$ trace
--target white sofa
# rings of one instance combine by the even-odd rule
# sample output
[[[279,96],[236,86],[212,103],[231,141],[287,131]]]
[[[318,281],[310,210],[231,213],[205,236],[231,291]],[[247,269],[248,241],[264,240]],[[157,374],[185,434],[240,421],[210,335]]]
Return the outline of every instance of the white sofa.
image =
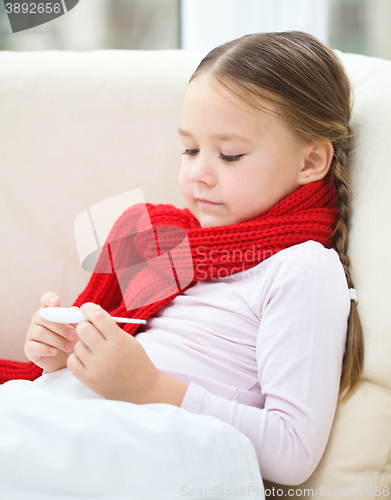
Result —
[[[146,201],[152,203],[171,203],[181,208],[185,207],[178,183],[178,176],[182,146],[176,133],[181,119],[182,102],[189,78],[204,54],[177,50],[149,51],[112,50],[84,52],[0,52],[0,188],[2,245],[0,302],[1,306],[0,358],[27,361],[23,352],[24,339],[33,314],[40,306],[40,296],[47,291],[54,291],[70,307],[91,276],[80,265],[74,234],[74,220],[85,209],[97,202],[140,187]],[[387,487],[391,486],[391,323],[390,291],[391,267],[390,253],[391,235],[391,62],[358,55],[338,53],[346,67],[355,91],[352,126],[357,138],[350,164],[350,188],[351,226],[349,236],[349,253],[353,278],[359,299],[358,308],[363,326],[365,342],[365,359],[363,379],[347,403],[338,407],[328,445],[319,466],[308,481],[294,488],[313,489],[312,498],[387,498]],[[289,485],[282,486],[269,483],[265,477],[265,487],[276,488],[270,497],[285,495],[296,498],[306,495],[295,490],[288,493]]]

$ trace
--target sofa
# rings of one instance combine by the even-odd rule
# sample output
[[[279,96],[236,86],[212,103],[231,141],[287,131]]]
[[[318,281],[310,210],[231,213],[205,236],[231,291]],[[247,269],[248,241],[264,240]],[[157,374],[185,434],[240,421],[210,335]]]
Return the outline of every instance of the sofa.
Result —
[[[79,214],[98,202],[140,188],[147,203],[170,203],[182,209],[185,205],[178,182],[182,146],[176,133],[181,119],[182,102],[190,76],[205,53],[178,50],[142,51],[133,50],[99,50],[83,52],[62,51],[0,52],[0,187],[2,248],[0,302],[1,306],[0,358],[27,362],[23,349],[26,333],[33,315],[40,307],[40,298],[44,292],[52,291],[60,296],[63,304],[69,308],[86,285],[91,275],[82,268],[75,239],[74,222]],[[391,486],[391,294],[389,282],[391,278],[391,197],[391,61],[336,51],[343,63],[353,85],[354,101],[351,125],[355,136],[355,146],[349,162],[349,205],[351,216],[348,253],[351,263],[352,276],[359,299],[358,308],[364,332],[365,352],[363,377],[348,401],[338,406],[328,444],[317,469],[305,483],[293,486],[273,484],[264,476],[267,497],[289,496],[294,499],[304,496],[336,498],[388,498]]]

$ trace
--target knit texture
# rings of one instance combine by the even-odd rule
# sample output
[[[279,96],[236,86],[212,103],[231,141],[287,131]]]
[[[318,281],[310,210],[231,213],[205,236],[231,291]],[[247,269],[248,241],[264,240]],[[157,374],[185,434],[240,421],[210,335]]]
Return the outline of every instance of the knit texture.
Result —
[[[203,228],[188,209],[179,209],[169,204],[146,204],[148,217],[143,204],[137,204],[127,209],[117,220],[110,232],[88,284],[73,305],[79,307],[86,302],[94,302],[114,316],[147,319],[177,296],[200,281],[225,277],[255,266],[283,249],[311,240],[319,242],[329,249],[332,245],[331,238],[339,217],[336,201],[337,192],[331,175],[326,175],[323,179],[302,186],[264,213],[248,221],[236,224]],[[19,378],[34,380],[42,374],[42,369],[33,363],[24,363],[0,360],[0,383]],[[136,335],[139,324],[123,324],[123,329],[131,335]],[[164,259],[158,256],[171,256]]]

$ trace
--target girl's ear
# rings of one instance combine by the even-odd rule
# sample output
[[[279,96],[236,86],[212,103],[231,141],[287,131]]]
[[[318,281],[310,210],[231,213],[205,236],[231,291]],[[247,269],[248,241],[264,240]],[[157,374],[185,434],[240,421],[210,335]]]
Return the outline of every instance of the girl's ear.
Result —
[[[299,173],[298,182],[300,186],[315,181],[322,179],[326,175],[330,168],[334,154],[334,149],[330,141],[318,141],[309,144],[304,151],[304,163],[302,168]]]

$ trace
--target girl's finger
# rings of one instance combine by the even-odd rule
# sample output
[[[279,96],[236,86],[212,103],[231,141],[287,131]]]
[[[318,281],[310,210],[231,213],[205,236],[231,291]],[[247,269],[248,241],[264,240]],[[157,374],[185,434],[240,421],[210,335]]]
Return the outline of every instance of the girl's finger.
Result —
[[[86,368],[88,361],[93,355],[92,351],[89,348],[82,340],[80,340],[75,344],[74,351],[75,353],[79,359],[83,364]]]
[[[41,297],[41,301],[40,299],[41,304],[43,307],[54,306],[62,306],[62,304],[59,296],[53,292],[45,292]]]
[[[100,347],[102,343],[106,340],[101,333],[93,324],[88,321],[82,321],[77,325],[76,330],[77,334],[80,340],[87,346],[89,350],[93,352]]]
[[[75,331],[75,327],[70,324],[66,324],[56,323],[45,319],[40,316],[39,311],[37,311],[34,316],[33,320],[36,325],[41,326],[59,335],[64,338],[67,338],[73,341],[75,337],[71,338],[69,335],[70,330]]]
[[[72,351],[75,343],[77,340],[77,335],[75,330],[75,336],[73,336],[73,339],[68,338],[64,338],[64,337],[43,326],[37,325],[34,329],[32,334],[33,338],[31,339],[40,343],[45,344],[58,349],[68,352]]]
[[[80,308],[80,310],[89,320],[96,328],[103,338],[107,339],[114,335],[118,335],[118,330],[121,330],[108,312],[106,311],[97,304],[91,302],[83,304]]]
[[[27,356],[31,361],[36,362],[43,357],[52,356],[57,355],[58,349],[52,346],[31,340],[26,343],[25,352]]]
[[[76,354],[77,353],[73,353],[68,357],[67,362],[67,366],[71,373],[77,378],[82,381],[84,378],[86,369],[83,363],[78,357]]]

